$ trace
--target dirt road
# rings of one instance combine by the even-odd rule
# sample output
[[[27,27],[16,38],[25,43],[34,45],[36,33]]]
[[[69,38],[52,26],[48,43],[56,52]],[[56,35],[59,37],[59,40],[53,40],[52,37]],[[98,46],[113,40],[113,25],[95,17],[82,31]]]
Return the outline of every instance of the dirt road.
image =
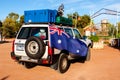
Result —
[[[0,44],[0,80],[120,80],[120,50],[112,48],[107,46],[103,49],[98,50],[92,49],[91,50],[91,60],[87,62],[83,63],[76,62],[76,63],[71,64],[70,68],[69,69],[66,73],[62,74],[61,74],[54,70],[49,67],[43,66],[37,66],[31,69],[27,69],[25,68],[21,65],[13,61],[10,56],[11,46],[11,42],[8,43]]]

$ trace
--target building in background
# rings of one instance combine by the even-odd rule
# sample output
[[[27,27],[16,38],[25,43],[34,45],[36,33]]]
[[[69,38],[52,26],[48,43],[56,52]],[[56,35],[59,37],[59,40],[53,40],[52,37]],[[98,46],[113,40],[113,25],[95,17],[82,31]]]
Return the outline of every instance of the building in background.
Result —
[[[107,19],[103,19],[102,21],[101,19],[101,27],[102,35],[104,36],[108,36],[108,20]]]
[[[92,20],[90,23],[90,25],[89,25],[84,28],[85,36],[91,36],[91,35],[95,36],[97,32],[98,29],[96,27],[93,22]]]

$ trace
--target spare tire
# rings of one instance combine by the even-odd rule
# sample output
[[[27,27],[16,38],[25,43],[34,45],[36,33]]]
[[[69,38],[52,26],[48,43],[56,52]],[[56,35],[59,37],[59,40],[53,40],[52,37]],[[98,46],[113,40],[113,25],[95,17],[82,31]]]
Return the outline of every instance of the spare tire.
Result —
[[[46,48],[44,43],[43,40],[40,39],[40,38],[32,36],[33,37],[28,38],[25,44],[25,51],[28,56],[33,59],[40,59],[43,55],[45,52],[45,48]]]

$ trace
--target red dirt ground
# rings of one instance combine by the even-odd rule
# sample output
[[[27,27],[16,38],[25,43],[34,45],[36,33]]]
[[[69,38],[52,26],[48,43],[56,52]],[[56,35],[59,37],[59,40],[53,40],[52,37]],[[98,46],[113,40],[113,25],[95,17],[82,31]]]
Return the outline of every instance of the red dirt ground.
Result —
[[[54,70],[49,67],[43,66],[37,66],[31,69],[27,69],[21,65],[12,60],[10,56],[11,48],[12,44],[10,39],[9,41],[8,39],[9,43],[6,43],[0,44],[0,76],[0,80],[120,80],[120,50],[112,48],[112,47],[107,46],[106,45],[104,49],[98,49],[100,50],[95,49],[91,49],[91,60],[84,63],[80,63],[78,62],[71,64],[70,68],[69,69],[66,73],[62,74],[61,74]]]

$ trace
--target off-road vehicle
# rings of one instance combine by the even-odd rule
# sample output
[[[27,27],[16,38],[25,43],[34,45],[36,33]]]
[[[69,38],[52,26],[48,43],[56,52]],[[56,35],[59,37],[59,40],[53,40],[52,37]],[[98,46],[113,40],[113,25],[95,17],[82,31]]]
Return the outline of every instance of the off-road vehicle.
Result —
[[[28,23],[23,25],[22,25],[14,41],[13,42],[12,48],[11,57],[18,62],[23,64],[26,68],[31,68],[39,64],[48,64],[53,68],[57,70],[61,73],[63,73],[67,71],[70,65],[70,61],[74,59],[78,59],[82,57],[84,57],[84,60],[89,60],[90,58],[90,50],[89,50],[91,46],[91,41],[87,39],[83,39],[80,34],[78,30],[75,28],[53,24],[47,23],[49,24],[37,23]],[[74,39],[79,39],[81,41],[87,46],[88,50],[85,56],[78,56],[66,50],[61,50],[54,47],[51,47],[51,40],[50,27],[53,26],[59,30],[60,30],[72,37]],[[59,40],[58,42],[60,42]]]

